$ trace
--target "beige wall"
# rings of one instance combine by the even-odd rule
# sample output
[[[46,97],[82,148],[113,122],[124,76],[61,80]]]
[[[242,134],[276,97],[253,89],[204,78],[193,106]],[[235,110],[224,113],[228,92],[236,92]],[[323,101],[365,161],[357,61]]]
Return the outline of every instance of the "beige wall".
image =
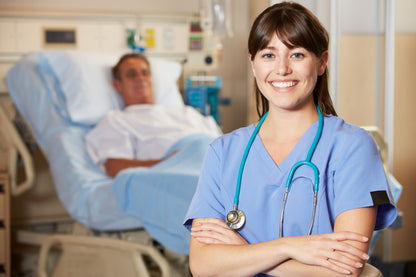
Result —
[[[404,227],[394,232],[393,237],[393,259],[398,260],[416,260],[416,202],[414,198],[416,195],[416,146],[415,142],[416,136],[416,125],[414,121],[416,118],[416,111],[415,107],[416,99],[416,55],[415,51],[416,47],[416,34],[396,34],[395,55],[395,90],[396,94],[395,101],[395,122],[393,173],[403,186],[403,193],[398,204],[399,208],[404,214]]]
[[[416,135],[416,124],[412,123],[416,116],[416,110],[414,106],[416,99],[416,85],[414,81],[416,69],[416,55],[414,51],[416,47],[416,34],[396,34],[395,49],[395,86],[394,143],[393,174],[403,187],[403,193],[397,205],[404,215],[404,224],[403,228],[393,231],[392,244],[392,261],[416,260],[416,240],[414,236],[416,232],[416,201],[412,200],[416,192],[416,171],[414,170],[416,162],[416,146],[414,142]],[[339,115],[349,122],[357,125],[379,125],[382,130],[383,124],[384,100],[381,92],[380,107],[378,114],[376,109],[377,87],[382,93],[384,78],[383,56],[377,64],[377,37],[373,35],[343,35],[340,40],[339,79],[339,102],[338,109]],[[381,83],[377,84],[376,78],[377,68],[381,72],[380,79]],[[384,56],[384,49],[381,45],[380,53]],[[377,124],[377,116],[379,116],[379,123]]]
[[[247,81],[248,87],[247,97],[248,101],[247,103],[248,109],[247,118],[248,116],[248,123],[252,123],[257,122],[259,118],[256,111],[256,106],[254,94],[255,88],[254,80],[250,64],[247,69],[248,75]],[[255,19],[263,10],[269,6],[269,0],[250,0],[250,27]]]
[[[73,0],[69,1],[65,0],[39,0],[35,1],[29,0],[0,0],[0,10],[8,9],[17,10],[55,11],[63,11],[70,12],[74,11],[89,12],[95,12],[134,13],[139,12],[161,14],[188,14],[198,12],[199,5],[199,1],[195,0],[177,0],[173,1],[163,0],[154,0],[150,1],[146,0],[119,0],[115,1],[107,0]]]
[[[247,96],[248,92],[247,79],[247,69],[248,65],[247,52],[247,40],[250,22],[249,17],[249,0],[237,0],[232,2],[234,10],[232,14],[233,30],[234,34],[233,37],[228,37],[223,40],[222,62],[219,66],[218,74],[222,77],[223,83],[222,96],[231,99],[231,106],[222,106],[221,111],[223,131],[227,132],[246,125],[247,123]]]
[[[377,98],[383,99],[383,83],[378,81],[379,79],[384,80],[383,76],[376,76],[384,73],[383,68],[384,52],[383,41],[381,41],[380,53],[378,56],[377,49],[378,45],[377,37],[372,35],[353,35],[341,35],[339,43],[340,47],[339,52],[339,71],[337,111],[339,115],[351,123],[359,126],[374,125],[383,126],[378,124],[377,119],[382,119],[382,114],[376,112]],[[376,61],[382,59],[379,63]]]

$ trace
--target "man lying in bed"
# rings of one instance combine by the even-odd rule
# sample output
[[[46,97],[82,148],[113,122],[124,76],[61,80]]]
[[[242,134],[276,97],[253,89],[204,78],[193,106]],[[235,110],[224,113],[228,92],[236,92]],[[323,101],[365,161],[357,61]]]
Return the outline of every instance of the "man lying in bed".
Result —
[[[191,107],[168,107],[154,104],[154,98],[150,65],[146,57],[142,54],[132,53],[121,57],[119,61],[113,68],[113,84],[115,88],[121,95],[125,105],[124,110],[112,110],[87,134],[86,139],[87,150],[95,163],[110,177],[116,176],[120,170],[132,167],[149,167],[154,165],[166,158],[165,153],[176,141],[190,134],[205,133],[215,137],[220,135],[221,131],[213,118],[204,116]]]

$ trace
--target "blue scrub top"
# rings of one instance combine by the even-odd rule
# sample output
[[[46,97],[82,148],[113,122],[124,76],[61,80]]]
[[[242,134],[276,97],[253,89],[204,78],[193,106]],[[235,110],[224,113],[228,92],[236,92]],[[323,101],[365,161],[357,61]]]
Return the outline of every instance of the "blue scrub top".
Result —
[[[394,220],[397,214],[389,188],[388,183],[377,148],[372,138],[366,131],[335,116],[325,116],[322,136],[312,157],[312,162],[318,167],[320,183],[316,216],[312,234],[328,233],[333,231],[336,216],[345,211],[352,209],[378,205],[378,211],[375,229],[381,229],[389,226]],[[304,134],[291,152],[281,164],[276,165],[265,148],[258,135],[254,141],[247,159],[242,179],[239,203],[239,207],[246,215],[246,223],[238,232],[251,244],[278,238],[280,216],[285,185],[291,167],[297,162],[305,159],[317,131],[319,122],[315,122]],[[211,144],[207,152],[197,188],[185,219],[184,225],[190,230],[192,219],[211,217],[225,220],[225,216],[233,207],[238,171],[246,145],[254,129],[254,124],[220,137]],[[307,235],[312,216],[314,175],[311,168],[302,166],[295,173],[286,205],[283,232],[283,236],[298,236]]]

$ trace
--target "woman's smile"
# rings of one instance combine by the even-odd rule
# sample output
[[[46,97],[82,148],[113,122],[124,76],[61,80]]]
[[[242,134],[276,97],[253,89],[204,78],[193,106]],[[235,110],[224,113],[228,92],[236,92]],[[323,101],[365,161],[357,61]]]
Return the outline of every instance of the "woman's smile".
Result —
[[[287,88],[295,86],[298,82],[296,81],[274,81],[270,82],[273,87],[280,88]]]

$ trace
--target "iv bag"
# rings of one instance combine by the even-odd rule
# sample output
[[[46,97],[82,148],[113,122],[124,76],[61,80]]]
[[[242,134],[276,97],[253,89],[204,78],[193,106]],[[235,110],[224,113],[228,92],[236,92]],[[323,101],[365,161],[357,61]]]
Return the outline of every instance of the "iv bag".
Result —
[[[202,24],[205,31],[210,31],[216,36],[223,37],[228,36],[232,37],[231,18],[231,0],[203,0],[201,14],[203,24]]]

